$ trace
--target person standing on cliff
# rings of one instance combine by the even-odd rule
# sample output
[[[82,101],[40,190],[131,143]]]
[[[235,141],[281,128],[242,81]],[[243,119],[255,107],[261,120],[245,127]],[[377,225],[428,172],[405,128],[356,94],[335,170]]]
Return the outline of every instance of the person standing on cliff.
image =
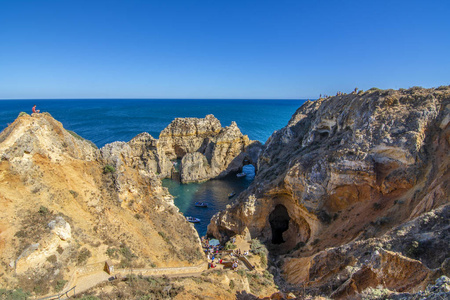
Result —
[[[34,105],[32,109],[32,112],[35,113],[40,113],[40,110],[36,110],[36,105]]]

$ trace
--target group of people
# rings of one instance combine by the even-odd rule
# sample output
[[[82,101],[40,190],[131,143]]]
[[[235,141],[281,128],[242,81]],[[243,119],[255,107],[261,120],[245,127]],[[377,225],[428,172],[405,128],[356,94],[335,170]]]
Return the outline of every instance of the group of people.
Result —
[[[241,255],[246,256],[250,253],[248,251],[244,251],[243,254],[240,249],[236,249],[238,250],[235,250],[231,253],[229,254],[232,256],[240,257]]]
[[[231,267],[232,270],[236,270],[239,265],[238,258],[231,261],[224,261],[222,257],[223,254],[221,254],[218,252],[224,248],[220,245],[210,245],[209,240],[202,236],[201,240],[204,251],[207,257],[208,263],[208,269],[217,267],[217,264],[225,264],[225,267]],[[229,253],[233,258],[233,256],[237,258],[241,255],[247,255],[249,251],[246,251],[242,254],[240,248]],[[235,238],[232,238],[231,242],[235,243]]]

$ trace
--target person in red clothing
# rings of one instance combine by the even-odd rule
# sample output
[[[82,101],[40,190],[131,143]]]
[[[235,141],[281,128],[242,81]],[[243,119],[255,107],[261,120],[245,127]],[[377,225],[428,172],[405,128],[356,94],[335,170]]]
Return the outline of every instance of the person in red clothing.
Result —
[[[32,109],[32,112],[35,113],[40,113],[40,110],[36,110],[36,105],[34,105]]]

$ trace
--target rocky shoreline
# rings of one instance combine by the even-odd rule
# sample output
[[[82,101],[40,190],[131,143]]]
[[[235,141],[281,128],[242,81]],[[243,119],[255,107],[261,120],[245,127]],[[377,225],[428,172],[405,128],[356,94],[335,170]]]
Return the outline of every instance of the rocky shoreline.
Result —
[[[366,288],[381,285],[394,291],[410,291],[422,289],[442,274],[448,275],[448,263],[450,244],[447,215],[449,198],[450,87],[442,87],[435,89],[412,88],[408,90],[372,90],[339,95],[305,103],[292,117],[288,125],[271,136],[258,160],[258,172],[252,185],[241,195],[235,205],[215,215],[208,228],[208,233],[222,240],[249,229],[252,237],[264,241],[271,251],[279,278],[294,286],[303,286],[312,293],[331,296],[335,298],[348,297]],[[423,223],[437,230],[419,230],[414,237],[406,238],[410,229]],[[377,263],[371,264],[374,255],[378,255]],[[394,238],[400,231],[402,238]]]
[[[61,124],[46,113],[29,115],[23,113],[0,134],[0,206],[0,285],[7,288],[21,287],[38,295],[54,291],[76,268],[109,260],[120,268],[188,267],[205,262],[198,235],[174,205],[173,198],[161,184],[161,179],[177,176],[182,183],[200,182],[239,172],[244,164],[252,163],[257,171],[254,182],[231,206],[213,216],[207,232],[224,243],[236,234],[265,243],[269,254],[267,269],[281,288],[300,296],[304,294],[337,298],[362,297],[365,291],[382,287],[393,293],[418,293],[441,276],[449,276],[449,200],[450,86],[435,89],[381,90],[357,91],[307,102],[299,108],[285,127],[275,132],[264,145],[243,135],[235,122],[224,128],[212,114],[202,118],[177,118],[165,128],[157,140],[147,133],[140,134],[128,142],[114,142],[99,149],[74,133],[65,130]],[[247,298],[251,289],[243,280],[241,285]]]

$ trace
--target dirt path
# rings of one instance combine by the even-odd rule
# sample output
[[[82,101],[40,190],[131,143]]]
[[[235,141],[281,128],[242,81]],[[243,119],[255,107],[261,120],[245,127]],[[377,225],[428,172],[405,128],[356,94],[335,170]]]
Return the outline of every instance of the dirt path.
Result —
[[[61,299],[67,299],[72,296],[82,293],[103,282],[106,282],[112,276],[119,274],[124,277],[125,277],[131,274],[135,275],[152,276],[182,277],[198,277],[207,267],[206,263],[199,264],[201,265],[190,267],[157,268],[127,269],[117,269],[114,274],[110,275],[103,270],[96,271],[89,274],[78,275],[78,271],[75,271],[65,288],[64,291],[56,295],[48,296],[43,298],[39,298],[40,300]]]

